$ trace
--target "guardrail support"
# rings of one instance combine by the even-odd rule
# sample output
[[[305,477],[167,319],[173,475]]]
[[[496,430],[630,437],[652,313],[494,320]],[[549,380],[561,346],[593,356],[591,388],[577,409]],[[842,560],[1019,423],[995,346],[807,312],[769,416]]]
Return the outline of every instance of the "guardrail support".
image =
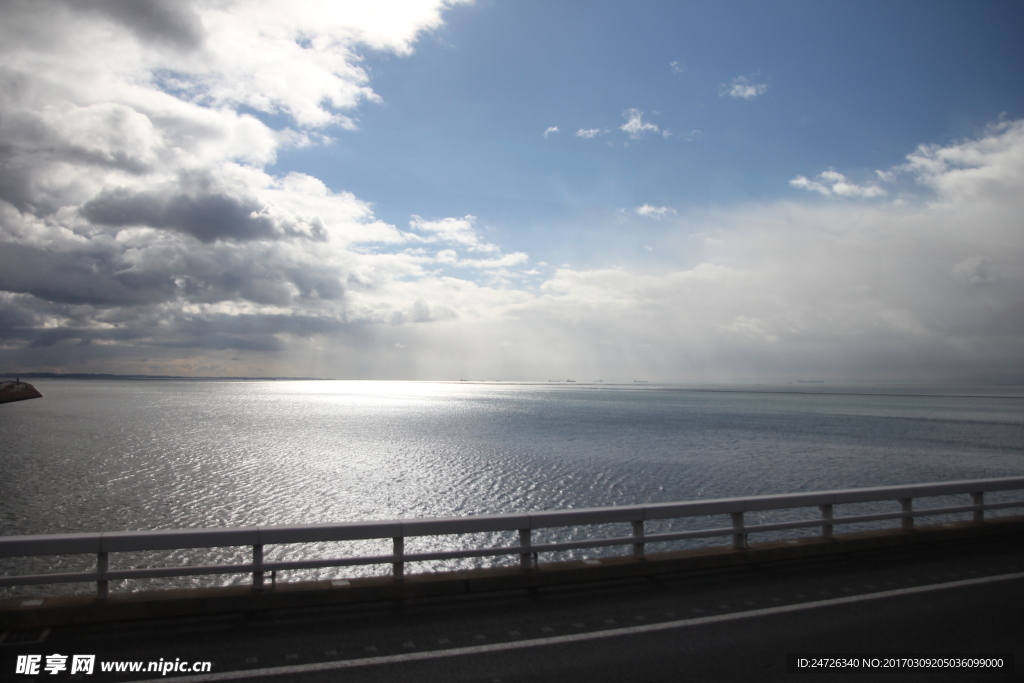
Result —
[[[823,520],[822,529],[822,537],[826,539],[833,539],[833,524],[830,523],[833,518],[833,504],[825,504],[819,506]]]
[[[523,571],[528,571],[532,567],[530,550],[531,546],[531,529],[519,529],[519,535],[521,552],[520,555],[520,566]]]
[[[404,561],[401,560],[404,553],[404,537],[393,537],[393,552],[394,556],[393,567],[393,576],[395,580],[402,580],[404,576]]]
[[[403,581],[405,562],[501,556],[505,563],[518,554],[523,573],[537,568],[537,553],[612,546],[632,548],[633,558],[646,559],[646,520],[731,516],[731,525],[673,533],[652,532],[651,541],[657,543],[703,537],[732,538],[732,548],[746,550],[750,534],[820,528],[822,539],[843,538],[834,530],[841,525],[884,522],[887,530],[915,534],[915,519],[957,514],[961,520],[972,511],[974,525],[986,524],[986,511],[1024,507],[1022,498],[1002,500],[1002,495],[985,497],[987,491],[1024,491],[1024,476],[1003,478],[863,489],[711,500],[587,510],[557,511],[478,518],[469,523],[460,517],[407,524],[401,520],[287,527],[259,527],[180,529],[167,536],[164,532],[122,532],[105,539],[103,533],[55,535],[0,536],[0,558],[76,555],[86,560],[96,554],[96,569],[70,573],[0,575],[0,588],[21,585],[95,582],[98,603],[110,598],[110,581],[216,574],[252,575],[254,592],[276,584],[276,570],[392,564],[394,581]],[[112,568],[109,553],[145,550],[252,546],[252,561],[204,566],[144,567],[133,569]],[[379,555],[279,562],[266,561],[264,544],[365,539],[395,542],[392,556],[378,549]],[[451,550],[404,555],[404,533],[413,536],[500,532],[503,547]],[[552,543],[539,541],[537,549],[532,546],[532,528],[576,527],[591,524],[616,524],[617,536]],[[804,509],[798,521],[744,524],[746,510],[759,518],[762,510]],[[835,504],[884,503],[883,513],[836,515]],[[914,508],[914,498],[929,499],[957,495],[956,506]],[[508,545],[511,529],[519,531],[519,546]],[[630,521],[632,535],[622,535],[622,521]],[[816,506],[820,511],[820,518],[807,517]],[[892,502],[899,502],[900,512],[892,509]],[[974,503],[964,504],[967,493]],[[897,518],[901,525],[891,527]]]
[[[742,531],[744,527],[744,512],[732,512],[731,515],[734,532],[733,537],[733,549],[748,549],[746,534]]]
[[[643,560],[644,558],[645,545],[644,540],[644,520],[631,521],[632,530],[632,534],[635,540],[633,547],[633,555],[636,560]]]
[[[108,552],[99,552],[97,555],[97,571],[99,578],[97,582],[97,600],[106,600],[109,596],[109,580],[105,579],[109,566],[109,556]]]
[[[263,544],[253,544],[253,562],[255,569],[252,574],[253,586],[253,590],[262,590],[264,586],[264,574],[262,570],[263,558]]]
[[[913,508],[913,498],[905,498],[899,500],[902,512],[912,514]],[[902,518],[902,529],[908,531],[912,531],[914,527],[914,518],[911,516],[907,516]]]

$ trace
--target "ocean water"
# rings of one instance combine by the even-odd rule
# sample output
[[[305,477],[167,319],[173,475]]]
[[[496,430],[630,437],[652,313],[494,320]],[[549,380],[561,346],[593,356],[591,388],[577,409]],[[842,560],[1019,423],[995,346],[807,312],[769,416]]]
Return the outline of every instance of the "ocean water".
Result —
[[[990,386],[948,388],[810,385],[700,387],[649,385],[367,382],[33,380],[45,398],[0,406],[0,535],[327,522],[460,515],[617,505],[1021,475],[1024,471],[1024,387]],[[337,549],[281,546],[277,557],[301,557]],[[45,570],[70,570],[81,557],[32,561]],[[301,578],[380,571],[368,568],[295,572]],[[245,559],[245,549],[210,550],[216,560]],[[200,561],[181,552],[147,558],[147,562]],[[424,539],[411,549],[453,546],[450,539]],[[166,580],[162,586],[242,579],[237,578]],[[368,541],[358,552],[387,552]]]

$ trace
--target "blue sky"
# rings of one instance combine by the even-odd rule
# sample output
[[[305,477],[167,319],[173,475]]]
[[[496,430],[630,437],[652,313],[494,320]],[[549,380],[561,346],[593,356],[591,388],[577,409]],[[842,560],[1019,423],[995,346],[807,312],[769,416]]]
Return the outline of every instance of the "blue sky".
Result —
[[[499,231],[503,246],[533,253],[541,245],[553,260],[601,263],[612,257],[599,247],[596,254],[576,233],[624,231],[614,211],[648,204],[680,209],[799,196],[788,180],[832,168],[861,179],[898,163],[918,145],[970,137],[1001,116],[1020,117],[1024,93],[1020,87],[1024,10],[1001,3],[599,3],[484,2],[447,11],[443,29],[421,39],[413,56],[367,55],[373,87],[385,102],[359,107],[359,131],[339,132],[333,145],[282,153],[277,169],[309,171],[337,190],[348,190],[373,203],[377,216],[400,225],[413,214],[432,217],[472,214]],[[649,133],[634,141],[621,131],[625,111],[635,108],[671,137]],[[720,95],[723,86],[739,76],[768,87],[751,101]],[[577,129],[609,130],[589,140],[575,136]],[[560,132],[542,136],[553,125]]]
[[[0,37],[0,370],[203,375],[293,375],[392,379],[555,378],[697,382],[789,381],[808,377],[839,381],[1024,381],[1024,98],[1022,83],[1024,8],[1006,2],[448,2],[432,0],[106,1],[9,2]]]

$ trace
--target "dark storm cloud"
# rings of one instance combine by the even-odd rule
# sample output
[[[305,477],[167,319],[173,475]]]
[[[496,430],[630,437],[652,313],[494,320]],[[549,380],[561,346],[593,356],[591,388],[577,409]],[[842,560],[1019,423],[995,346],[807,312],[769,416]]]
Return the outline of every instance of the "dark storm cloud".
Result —
[[[171,229],[188,234],[206,243],[227,239],[238,240],[266,239],[275,235],[274,221],[260,213],[265,207],[255,199],[234,197],[221,194],[193,196],[180,193],[166,198],[155,192],[133,193],[122,188],[105,191],[81,207],[80,214],[94,223],[117,227],[142,226]]]
[[[94,310],[87,312],[87,307],[77,313],[79,319],[59,328],[40,328],[38,319],[24,316],[25,311],[0,305],[0,321],[6,315],[17,320],[18,326],[5,326],[0,338],[28,343],[30,348],[49,348],[65,342],[88,344],[95,341],[131,343],[135,345],[185,349],[267,351],[279,351],[285,348],[285,340],[290,337],[310,338],[315,335],[336,332],[353,326],[334,320],[300,315],[220,314],[187,316],[177,313],[168,315],[162,309],[142,307],[134,310],[135,317],[120,315],[116,324],[102,327],[91,326],[98,317]]]
[[[216,332],[201,336],[175,339],[174,338],[151,342],[151,345],[168,348],[220,350],[265,351],[270,352],[280,351],[285,348],[284,341],[276,336],[265,334],[234,335]]]
[[[0,250],[0,291],[27,293],[46,301],[71,304],[115,305],[135,305],[171,300],[175,295],[176,286],[172,279],[164,275],[131,271],[122,264],[115,263],[114,255],[109,253],[72,253],[41,249],[25,245],[7,243]]]
[[[187,3],[177,0],[65,0],[65,4],[75,10],[101,13],[110,19],[130,29],[142,41],[150,42],[154,41],[167,43],[179,48],[192,49],[200,47],[205,37],[205,31],[199,18]]]
[[[92,335],[89,331],[79,331],[72,328],[57,328],[38,331],[34,331],[30,347],[35,348],[44,348],[53,346],[63,341],[70,340],[76,340],[80,342],[90,343]]]
[[[304,315],[262,314],[264,315],[224,315],[201,317],[193,316],[182,322],[176,329],[194,336],[203,336],[213,332],[236,335],[271,334],[285,334],[301,337],[305,337],[337,331],[351,326],[337,320]]]
[[[36,312],[16,300],[21,297],[8,295],[0,299],[0,340],[22,342],[32,340],[38,333],[37,328],[42,324],[42,320]]]

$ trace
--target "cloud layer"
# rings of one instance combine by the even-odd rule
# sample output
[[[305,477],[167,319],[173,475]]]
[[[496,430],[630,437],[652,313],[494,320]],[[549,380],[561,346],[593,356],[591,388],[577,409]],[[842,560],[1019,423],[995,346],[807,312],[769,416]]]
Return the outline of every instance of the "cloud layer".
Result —
[[[887,192],[877,185],[859,185],[849,182],[844,175],[833,170],[828,170],[817,175],[816,180],[810,180],[803,176],[798,176],[790,181],[791,186],[819,193],[826,196],[855,197],[867,198],[884,196]]]
[[[525,254],[506,255],[476,234],[472,218],[413,219],[408,233],[376,220],[369,205],[348,193],[330,191],[319,179],[296,173],[280,177],[263,170],[281,148],[323,143],[323,126],[354,127],[350,113],[361,103],[378,100],[361,65],[361,49],[409,54],[419,32],[439,26],[444,2],[336,3],[244,2],[46,2],[8,2],[0,35],[0,252],[0,333],[5,365],[39,357],[28,351],[76,343],[83,362],[147,347],[182,349],[180,362],[188,363],[188,348],[284,350],[290,338],[306,339],[357,324],[451,317],[451,309],[408,298],[409,280],[437,278],[443,267],[485,270],[493,274],[525,260]],[[271,128],[246,110],[281,116],[296,127]],[[487,258],[461,258],[458,251],[485,253]],[[52,353],[43,362],[57,366],[64,361]]]
[[[767,92],[768,88],[767,84],[754,82],[753,77],[741,76],[736,76],[729,84],[721,84],[719,88],[719,95],[723,97],[727,96],[736,99],[752,100]]]
[[[902,164],[857,183],[833,169],[792,179],[802,198],[728,209],[685,212],[646,203],[613,219],[618,230],[650,229],[651,260],[639,264],[609,253],[611,267],[539,269],[524,252],[505,253],[497,229],[472,215],[412,217],[404,228],[378,220],[370,203],[306,174],[268,172],[280,149],[322,144],[358,125],[359,112],[379,101],[360,56],[371,50],[410,55],[420,34],[439,26],[447,2],[349,3],[343,16],[325,2],[78,2],[6,2],[0,46],[0,369],[203,374],[265,374],[411,378],[533,378],[714,380],[1024,378],[1024,121],[1003,121],[969,140],[914,149]],[[626,111],[621,133],[631,138],[664,133],[635,109]],[[740,77],[721,95],[752,100],[767,87]],[[606,133],[598,128],[577,130],[582,138]]]

